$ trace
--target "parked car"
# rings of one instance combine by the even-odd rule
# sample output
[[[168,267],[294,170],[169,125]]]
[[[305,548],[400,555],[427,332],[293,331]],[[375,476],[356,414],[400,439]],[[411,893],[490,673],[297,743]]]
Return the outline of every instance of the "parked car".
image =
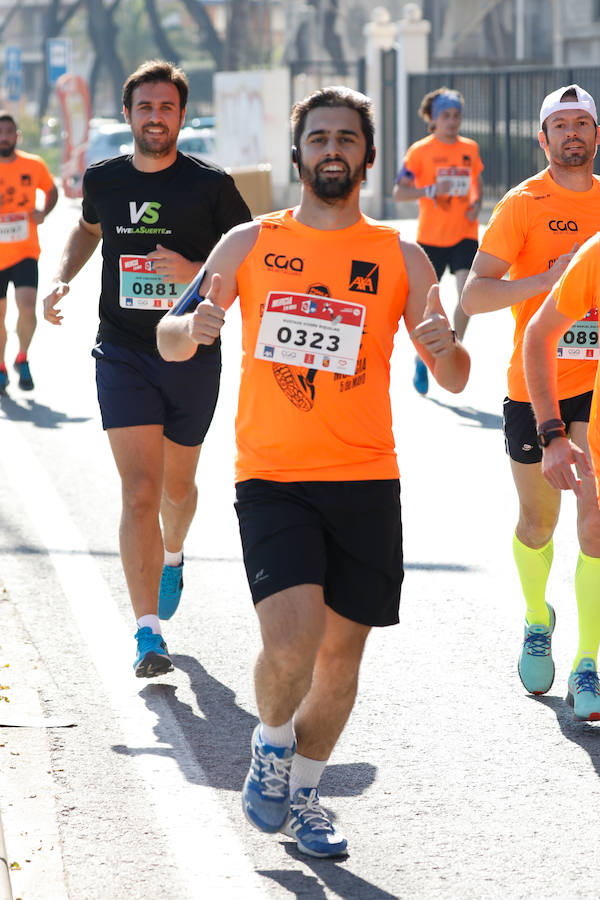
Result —
[[[183,152],[188,153],[197,154],[210,160],[214,159],[216,151],[216,141],[213,129],[201,129],[189,127],[183,127],[180,132],[177,144],[178,148]]]
[[[85,157],[86,166],[98,161],[133,152],[133,141],[130,126],[123,123],[111,123],[109,124],[99,124],[92,127],[89,135]]]

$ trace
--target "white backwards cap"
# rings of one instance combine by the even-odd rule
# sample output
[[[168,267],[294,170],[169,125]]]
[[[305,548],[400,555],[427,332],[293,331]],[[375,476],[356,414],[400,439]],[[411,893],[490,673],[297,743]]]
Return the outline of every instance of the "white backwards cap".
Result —
[[[581,110],[586,112],[591,115],[596,124],[598,121],[596,106],[594,100],[591,95],[579,86],[575,84],[563,87],[554,91],[546,96],[542,104],[540,111],[540,130],[545,120],[552,114],[559,111],[568,110]],[[561,98],[566,91],[574,91],[578,100],[569,100],[565,102],[561,102]]]

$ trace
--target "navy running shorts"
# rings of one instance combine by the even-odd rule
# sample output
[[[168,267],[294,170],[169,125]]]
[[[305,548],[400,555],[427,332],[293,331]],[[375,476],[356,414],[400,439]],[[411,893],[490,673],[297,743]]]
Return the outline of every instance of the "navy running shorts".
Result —
[[[96,378],[98,397],[104,429],[155,424],[162,425],[165,437],[182,446],[196,446],[202,443],[212,420],[218,396],[221,366],[220,346],[216,345],[184,362],[167,362],[157,355],[137,351],[127,347],[102,341],[94,347],[92,354],[96,360]]]
[[[542,451],[537,442],[537,433],[535,417],[531,404],[512,400],[506,396],[503,406],[503,427],[506,451],[510,458],[517,462],[527,464],[539,463],[542,459]],[[592,397],[593,392],[589,392],[559,401],[560,417],[564,422],[568,433],[570,426],[573,422],[589,422]]]
[[[478,240],[465,238],[456,244],[448,247],[443,247],[428,245],[422,243],[418,244],[425,251],[433,266],[439,282],[448,266],[452,275],[458,271],[470,269],[478,248]]]
[[[400,485],[398,480],[353,481],[341,482],[280,482],[253,479],[237,483],[235,508],[238,516],[246,572],[254,603],[287,588],[303,584],[317,584],[323,586],[325,603],[341,616],[366,626],[386,626],[398,623],[403,567]]]
[[[0,298],[5,298],[7,293],[8,285],[12,282],[15,288],[20,287],[31,287],[37,289],[38,285],[38,263],[36,259],[31,258],[27,258],[15,264],[0,271]]]

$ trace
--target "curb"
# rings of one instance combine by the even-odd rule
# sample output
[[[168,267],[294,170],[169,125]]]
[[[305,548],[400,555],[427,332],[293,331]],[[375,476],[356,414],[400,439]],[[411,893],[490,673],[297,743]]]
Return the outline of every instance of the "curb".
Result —
[[[0,900],[13,900],[12,888],[11,885],[9,865],[1,817],[0,818]]]

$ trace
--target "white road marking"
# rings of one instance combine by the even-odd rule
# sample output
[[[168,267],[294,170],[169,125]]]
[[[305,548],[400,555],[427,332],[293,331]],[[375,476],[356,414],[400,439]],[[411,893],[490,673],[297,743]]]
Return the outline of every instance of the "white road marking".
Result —
[[[147,708],[138,695],[140,684],[133,675],[132,664],[135,646],[130,625],[125,623],[81,535],[62,500],[14,421],[0,418],[0,458],[12,488],[20,496],[24,509],[32,510],[31,522],[48,552],[110,704],[118,719],[125,745],[130,748],[165,747],[166,753],[140,753],[131,758],[146,786],[158,823],[167,823],[164,835],[171,846],[181,884],[189,890],[189,896],[196,896],[199,883],[208,897],[212,888],[224,897],[265,898],[265,890],[225,812],[216,799],[199,764],[190,751],[168,705],[159,703],[161,727],[167,726],[174,743],[168,745],[157,742],[154,730],[158,716]],[[89,613],[92,608],[103,610],[101,616],[92,618]]]

